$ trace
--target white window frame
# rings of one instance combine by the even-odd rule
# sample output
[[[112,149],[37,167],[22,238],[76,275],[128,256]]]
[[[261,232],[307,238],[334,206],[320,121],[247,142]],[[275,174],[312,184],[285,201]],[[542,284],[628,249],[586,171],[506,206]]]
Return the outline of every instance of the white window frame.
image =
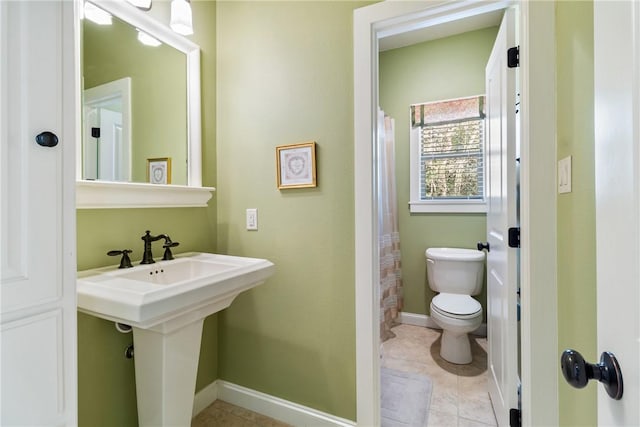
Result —
[[[486,144],[483,139],[483,153],[484,165],[483,169],[484,177],[483,195],[482,199],[470,200],[421,200],[420,193],[420,137],[421,127],[412,127],[410,130],[410,196],[409,207],[411,213],[487,213],[486,188],[487,167]]]

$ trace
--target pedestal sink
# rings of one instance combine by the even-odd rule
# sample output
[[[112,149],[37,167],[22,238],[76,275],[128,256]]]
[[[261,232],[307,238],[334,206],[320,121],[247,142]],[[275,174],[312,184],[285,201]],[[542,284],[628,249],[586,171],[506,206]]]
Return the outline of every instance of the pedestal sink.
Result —
[[[138,266],[128,269],[109,267],[79,272],[77,281],[78,311],[133,327],[136,388],[140,426],[189,426],[191,420],[202,329],[204,318],[229,306],[238,294],[261,284],[274,273],[275,267],[269,260],[202,253],[180,254],[173,260]]]

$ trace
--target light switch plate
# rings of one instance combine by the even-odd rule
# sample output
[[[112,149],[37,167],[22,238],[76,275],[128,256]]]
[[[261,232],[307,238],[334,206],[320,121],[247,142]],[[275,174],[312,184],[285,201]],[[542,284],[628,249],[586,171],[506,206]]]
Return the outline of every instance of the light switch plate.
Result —
[[[558,161],[558,193],[570,193],[572,188],[571,175],[572,157],[568,156]]]
[[[257,209],[253,208],[254,209],[246,209],[246,229],[249,230],[258,230],[258,222]]]

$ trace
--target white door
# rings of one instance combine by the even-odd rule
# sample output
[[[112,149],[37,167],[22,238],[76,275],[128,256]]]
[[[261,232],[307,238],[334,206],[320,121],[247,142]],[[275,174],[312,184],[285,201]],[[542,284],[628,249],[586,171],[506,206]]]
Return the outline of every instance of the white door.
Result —
[[[598,354],[606,351],[614,354],[619,362],[623,378],[623,394],[620,400],[612,400],[602,387],[598,386],[598,425],[640,426],[640,84],[640,40],[637,32],[640,27],[640,3],[635,1],[607,2],[595,1],[594,6],[595,158],[596,184],[596,209],[598,336]]]
[[[84,114],[82,154],[83,158],[83,178],[91,180],[118,181],[127,182],[131,181],[131,77],[126,77],[84,90],[83,96]],[[100,128],[100,137],[98,138],[92,136],[92,128]]]
[[[96,125],[92,127],[100,127],[100,138],[90,138],[90,141],[96,145],[92,149],[94,156],[93,161],[96,165],[96,179],[110,181],[128,181],[122,172],[123,166],[122,127],[122,113],[100,107],[95,109]]]
[[[74,43],[74,2],[61,1],[0,1],[0,136],[1,264],[0,297],[1,390],[0,425],[77,425],[76,299],[75,290],[75,188],[76,101],[78,95]],[[46,131],[56,134],[59,142],[56,146],[47,147],[36,144],[36,136]],[[53,139],[42,136],[41,141]]]
[[[509,425],[509,410],[518,407],[517,394],[517,280],[516,275],[517,249],[508,247],[508,228],[516,226],[516,149],[515,106],[516,101],[515,68],[507,67],[507,49],[515,46],[515,10],[507,8],[486,68],[486,115],[487,175],[488,182],[487,189],[488,210],[487,215],[487,240],[489,244],[487,255],[487,306],[489,391],[498,424],[502,426]]]

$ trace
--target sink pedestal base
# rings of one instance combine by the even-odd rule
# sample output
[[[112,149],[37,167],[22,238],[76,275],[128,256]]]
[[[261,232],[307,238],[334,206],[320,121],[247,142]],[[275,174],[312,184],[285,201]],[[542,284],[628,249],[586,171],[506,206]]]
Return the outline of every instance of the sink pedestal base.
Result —
[[[152,426],[189,426],[191,422],[202,331],[204,318],[168,333],[162,333],[147,329],[133,328],[135,373],[139,425],[143,427]]]

